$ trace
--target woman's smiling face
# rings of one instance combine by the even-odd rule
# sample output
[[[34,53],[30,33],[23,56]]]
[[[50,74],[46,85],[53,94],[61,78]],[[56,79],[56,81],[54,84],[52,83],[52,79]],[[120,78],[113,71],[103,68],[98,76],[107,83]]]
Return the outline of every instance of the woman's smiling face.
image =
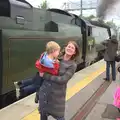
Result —
[[[65,50],[65,54],[68,54],[66,55],[72,56],[76,53],[74,44],[70,43],[66,46]]]

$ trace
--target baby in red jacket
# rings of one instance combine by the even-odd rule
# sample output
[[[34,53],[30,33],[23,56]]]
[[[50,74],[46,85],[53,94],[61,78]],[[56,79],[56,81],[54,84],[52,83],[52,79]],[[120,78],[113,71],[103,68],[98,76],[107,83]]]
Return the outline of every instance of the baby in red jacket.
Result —
[[[47,43],[46,46],[46,52],[45,52],[39,57],[41,58],[37,60],[35,64],[35,65],[39,72],[39,74],[42,73],[47,72],[54,75],[58,75],[59,67],[59,61],[57,59],[58,56],[60,51],[60,47],[56,42],[52,41],[51,41]],[[43,79],[42,78],[40,79],[41,78],[35,80],[36,87],[38,90],[35,91],[39,91],[40,85],[41,87],[42,83],[39,84],[41,85],[37,84],[40,82],[41,79],[41,82],[43,82]],[[38,97],[38,92],[36,92],[35,103],[38,103],[39,95]]]
[[[56,43],[57,42],[51,41],[47,43],[46,48],[46,52],[45,52],[39,57],[41,58],[37,60],[35,64],[36,67],[40,73],[45,72],[47,72],[54,75],[58,75],[59,65],[59,63],[57,59],[58,56],[60,51],[60,46]]]

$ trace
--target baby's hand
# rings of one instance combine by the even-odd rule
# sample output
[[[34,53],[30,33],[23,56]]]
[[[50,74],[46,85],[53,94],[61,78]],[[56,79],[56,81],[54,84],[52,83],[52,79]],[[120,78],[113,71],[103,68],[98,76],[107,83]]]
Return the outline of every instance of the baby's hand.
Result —
[[[39,71],[39,76],[42,77],[43,77],[44,73],[40,72]]]
[[[59,62],[58,63],[60,62],[57,58],[55,62]]]

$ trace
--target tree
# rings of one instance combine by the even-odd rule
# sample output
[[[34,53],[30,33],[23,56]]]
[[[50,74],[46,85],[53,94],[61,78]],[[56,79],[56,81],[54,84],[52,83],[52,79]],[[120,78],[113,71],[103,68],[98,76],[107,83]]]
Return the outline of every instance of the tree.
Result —
[[[99,18],[98,21],[99,22],[104,24],[105,23],[104,20]]]
[[[97,18],[93,15],[87,16],[88,17],[82,16],[80,14],[79,18],[80,17],[87,20],[91,20],[95,18]]]
[[[112,22],[114,21],[107,21],[106,24],[110,26],[111,27],[117,28],[116,27],[118,26],[114,25],[116,24]]]
[[[109,21],[105,23],[112,28],[117,32],[117,28],[118,29],[115,23],[112,22],[114,21]]]
[[[86,18],[89,20],[93,20],[91,19],[97,18],[93,15],[91,15]]]
[[[48,5],[47,0],[44,0],[38,7],[42,9],[48,9]]]

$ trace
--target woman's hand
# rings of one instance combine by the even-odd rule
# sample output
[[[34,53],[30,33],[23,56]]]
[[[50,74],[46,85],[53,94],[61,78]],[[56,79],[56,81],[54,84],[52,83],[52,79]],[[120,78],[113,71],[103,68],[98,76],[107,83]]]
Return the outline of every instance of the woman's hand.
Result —
[[[57,62],[59,63],[60,62],[57,58],[56,61]]]
[[[39,76],[42,77],[43,77],[44,73],[43,72],[39,72]]]

